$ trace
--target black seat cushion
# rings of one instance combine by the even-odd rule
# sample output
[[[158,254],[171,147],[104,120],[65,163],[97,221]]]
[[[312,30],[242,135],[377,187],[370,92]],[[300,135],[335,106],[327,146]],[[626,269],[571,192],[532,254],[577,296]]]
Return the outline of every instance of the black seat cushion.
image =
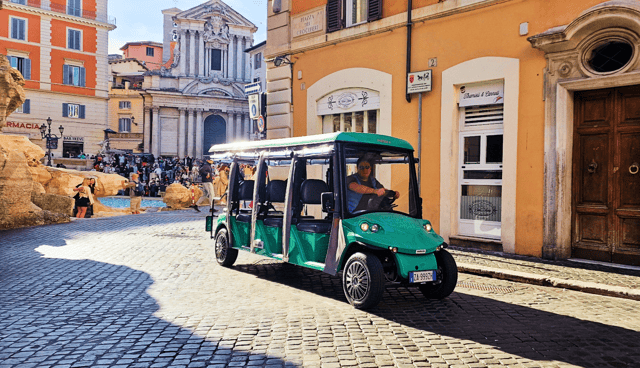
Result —
[[[286,194],[287,182],[284,180],[271,180],[267,185],[267,200],[272,203],[284,203]]]
[[[306,179],[301,185],[301,194],[300,192],[301,201],[306,204],[321,204],[321,194],[325,192],[329,192],[328,186],[323,180],[313,179]]]
[[[323,220],[303,220],[298,222],[296,226],[298,230],[303,232],[316,233],[330,233],[332,225],[331,221]]]
[[[236,220],[239,222],[247,223],[251,223],[252,217],[252,215],[251,214],[241,213],[236,216]]]
[[[245,180],[240,183],[238,191],[238,200],[253,200],[254,182],[253,180]]]
[[[272,227],[282,227],[283,225],[283,218],[281,217],[267,217],[263,219],[265,226]]]

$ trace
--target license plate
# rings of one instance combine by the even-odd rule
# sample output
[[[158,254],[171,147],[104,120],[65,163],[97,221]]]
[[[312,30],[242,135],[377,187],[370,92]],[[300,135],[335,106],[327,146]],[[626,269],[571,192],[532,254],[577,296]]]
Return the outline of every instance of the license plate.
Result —
[[[409,275],[409,279],[410,283],[418,283],[422,282],[435,281],[435,272],[433,271],[418,271],[414,272],[410,272]]]

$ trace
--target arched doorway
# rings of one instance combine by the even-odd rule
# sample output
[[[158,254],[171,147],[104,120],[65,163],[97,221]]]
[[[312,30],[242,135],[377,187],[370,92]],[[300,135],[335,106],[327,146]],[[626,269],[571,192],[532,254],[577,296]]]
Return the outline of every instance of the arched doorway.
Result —
[[[212,145],[225,143],[227,142],[226,131],[226,122],[222,116],[216,115],[210,115],[205,119],[204,126],[203,149],[205,156]]]

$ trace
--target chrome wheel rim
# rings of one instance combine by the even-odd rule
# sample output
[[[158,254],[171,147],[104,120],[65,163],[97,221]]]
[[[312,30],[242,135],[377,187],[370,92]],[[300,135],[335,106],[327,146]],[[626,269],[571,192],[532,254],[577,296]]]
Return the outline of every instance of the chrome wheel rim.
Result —
[[[349,265],[346,271],[346,289],[347,293],[352,300],[359,301],[363,300],[366,296],[369,289],[371,279],[367,268],[359,261],[355,261]]]
[[[226,237],[222,236],[217,237],[215,252],[216,252],[216,257],[219,261],[223,261],[226,257],[227,251],[227,244]]]

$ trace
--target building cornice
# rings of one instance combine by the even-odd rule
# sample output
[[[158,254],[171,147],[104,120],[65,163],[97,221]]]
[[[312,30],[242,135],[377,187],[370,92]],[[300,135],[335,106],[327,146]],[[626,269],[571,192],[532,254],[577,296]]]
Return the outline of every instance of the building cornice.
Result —
[[[115,24],[74,16],[41,8],[13,3],[12,2],[0,1],[0,8],[16,10],[33,14],[50,16],[50,17],[67,21],[72,23],[86,25],[96,27],[105,28],[110,31],[116,28]]]

